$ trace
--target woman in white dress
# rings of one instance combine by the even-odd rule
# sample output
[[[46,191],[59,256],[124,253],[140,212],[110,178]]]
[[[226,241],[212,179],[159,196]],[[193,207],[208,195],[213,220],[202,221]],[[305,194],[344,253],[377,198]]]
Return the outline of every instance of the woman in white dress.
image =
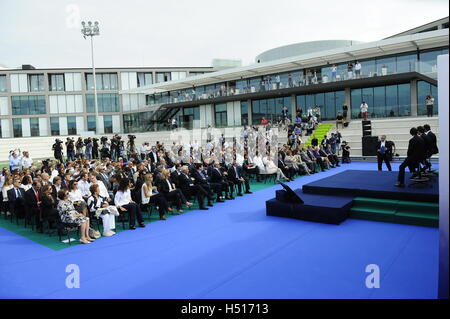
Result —
[[[115,216],[119,216],[119,212],[115,206],[110,206],[106,198],[100,195],[100,188],[99,184],[92,184],[90,187],[91,196],[88,198],[87,205],[91,213],[93,213],[96,218],[102,218],[103,228],[103,236],[108,237],[113,235],[116,233],[112,230],[115,229]]]

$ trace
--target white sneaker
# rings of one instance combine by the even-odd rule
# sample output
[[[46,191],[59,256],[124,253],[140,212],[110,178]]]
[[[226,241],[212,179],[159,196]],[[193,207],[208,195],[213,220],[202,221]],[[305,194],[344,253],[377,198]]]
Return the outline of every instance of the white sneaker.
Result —
[[[102,235],[105,237],[109,237],[113,235],[112,234],[109,230],[108,232],[104,232]]]

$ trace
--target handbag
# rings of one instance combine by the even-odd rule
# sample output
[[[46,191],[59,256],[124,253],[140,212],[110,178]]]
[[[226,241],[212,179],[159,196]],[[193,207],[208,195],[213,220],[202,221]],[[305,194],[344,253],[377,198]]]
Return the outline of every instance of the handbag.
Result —
[[[101,236],[100,232],[92,228],[89,228],[89,237],[97,239],[101,237]]]

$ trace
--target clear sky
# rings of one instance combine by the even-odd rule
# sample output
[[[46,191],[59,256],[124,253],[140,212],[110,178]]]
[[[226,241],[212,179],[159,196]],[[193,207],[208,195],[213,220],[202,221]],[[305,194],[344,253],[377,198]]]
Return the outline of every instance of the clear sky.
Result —
[[[80,20],[99,20],[101,36],[95,38],[95,51],[96,67],[165,66],[210,66],[213,58],[241,59],[244,65],[254,63],[254,58],[261,52],[279,46],[306,41],[333,39],[348,39],[368,42],[377,40],[447,16],[449,8],[448,0],[335,0],[270,0],[120,0],[0,0],[0,63],[9,67],[17,67],[23,64],[31,64],[38,68],[79,67],[91,67],[89,41],[82,38]]]

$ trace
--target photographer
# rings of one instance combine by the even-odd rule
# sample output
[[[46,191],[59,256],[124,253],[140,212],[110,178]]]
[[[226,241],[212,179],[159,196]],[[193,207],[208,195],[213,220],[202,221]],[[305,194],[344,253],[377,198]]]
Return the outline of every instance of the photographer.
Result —
[[[92,156],[93,142],[91,138],[90,137],[84,140],[85,150],[85,158],[88,160],[92,160]]]
[[[101,141],[102,147],[100,151],[100,155],[102,160],[110,157],[110,143],[108,142],[108,138],[103,136],[102,138],[101,136]]]
[[[80,137],[79,137],[75,145],[76,149],[76,153],[75,157],[78,159],[82,159],[83,157],[83,145],[84,147],[83,139]]]
[[[350,156],[350,145],[349,147],[346,141],[343,141],[341,146],[342,154],[342,163],[351,163]]]
[[[129,142],[128,140],[127,145],[127,153],[128,159],[132,158],[137,157],[137,149],[135,145],[135,141],[136,137],[135,135],[128,135]]]
[[[92,155],[93,159],[98,159],[99,157],[99,142],[98,144],[99,139],[95,138],[93,138]]]
[[[121,137],[117,135],[114,135],[111,139],[111,145],[110,150],[111,148],[111,158],[113,161],[117,161],[118,157],[120,157],[120,147]]]
[[[62,140],[56,139],[54,145],[53,143],[52,150],[54,151],[54,155],[55,159],[61,162],[63,161],[62,156],[62,149],[63,151],[62,143],[64,142],[60,141]]]
[[[74,150],[75,148],[74,144],[74,140],[69,137],[68,137],[66,142],[65,145],[66,145],[67,161],[74,161],[75,159],[75,154]]]

